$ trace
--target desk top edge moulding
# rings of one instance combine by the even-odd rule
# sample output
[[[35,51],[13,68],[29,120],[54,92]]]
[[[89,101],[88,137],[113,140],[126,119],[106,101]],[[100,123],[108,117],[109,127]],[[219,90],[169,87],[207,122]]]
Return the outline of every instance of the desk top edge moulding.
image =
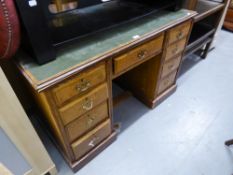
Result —
[[[158,34],[162,31],[179,24],[195,16],[197,13],[189,10],[181,9],[180,11],[174,12],[163,11],[158,14],[151,15],[139,20],[134,21],[126,25],[122,25],[118,27],[108,30],[103,33],[98,34],[91,37],[85,38],[81,40],[76,44],[65,48],[59,51],[57,59],[53,61],[43,65],[38,65],[27,55],[23,51],[19,51],[16,57],[17,66],[18,66],[22,73],[30,83],[35,90],[40,91],[44,90],[54,85],[92,65],[105,59],[110,58],[114,56],[123,52],[131,47],[134,47],[141,43],[152,38]]]

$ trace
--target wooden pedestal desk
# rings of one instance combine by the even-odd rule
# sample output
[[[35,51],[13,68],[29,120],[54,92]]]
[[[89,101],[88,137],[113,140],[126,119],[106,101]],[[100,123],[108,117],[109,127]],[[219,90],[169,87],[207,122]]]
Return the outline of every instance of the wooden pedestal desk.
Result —
[[[47,64],[40,66],[36,64],[23,52],[19,53],[17,57],[17,65],[21,73],[26,79],[30,86],[38,104],[44,113],[44,117],[50,127],[57,144],[71,168],[75,171],[79,169],[89,161],[107,146],[116,139],[116,134],[113,123],[112,80],[116,80],[120,85],[129,90],[149,107],[153,108],[176,89],[176,80],[182,57],[192,26],[192,20],[196,13],[192,11],[185,10],[181,10],[176,12],[161,12],[130,23],[101,33],[95,36],[80,40],[77,44],[61,50],[56,60]]]

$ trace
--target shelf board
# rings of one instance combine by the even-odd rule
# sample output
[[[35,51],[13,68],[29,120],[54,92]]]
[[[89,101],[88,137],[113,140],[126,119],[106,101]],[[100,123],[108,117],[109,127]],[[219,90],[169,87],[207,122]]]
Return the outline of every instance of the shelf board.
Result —
[[[189,40],[189,42],[186,48],[186,54],[191,53],[189,52],[193,52],[199,48],[200,48],[206,44],[211,41],[211,34],[212,36],[215,32],[215,28],[212,27],[206,24],[199,23],[195,23]]]
[[[198,1],[197,5],[196,10],[198,13],[198,15],[194,18],[195,20],[195,22],[197,22],[203,19],[208,16],[217,12],[224,9],[225,4],[223,3],[211,1],[205,0],[198,0]]]
[[[185,52],[184,58],[185,57],[189,56],[189,55],[194,53],[201,49],[202,47],[203,49],[203,46],[210,42],[211,42],[212,39],[210,38],[204,38],[206,39],[201,42],[197,44],[192,46],[192,48],[187,49]]]

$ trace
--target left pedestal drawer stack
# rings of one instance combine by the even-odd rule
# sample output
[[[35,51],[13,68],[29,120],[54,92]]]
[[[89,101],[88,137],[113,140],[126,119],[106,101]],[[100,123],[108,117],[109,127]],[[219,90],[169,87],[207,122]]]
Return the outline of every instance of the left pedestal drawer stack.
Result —
[[[112,126],[111,97],[111,89],[110,72],[108,72],[106,61],[96,65],[86,69],[59,84],[58,84],[51,88],[35,94],[35,96],[41,107],[45,117],[56,139],[55,141],[69,164],[73,170],[77,170],[101,151],[117,137]]]

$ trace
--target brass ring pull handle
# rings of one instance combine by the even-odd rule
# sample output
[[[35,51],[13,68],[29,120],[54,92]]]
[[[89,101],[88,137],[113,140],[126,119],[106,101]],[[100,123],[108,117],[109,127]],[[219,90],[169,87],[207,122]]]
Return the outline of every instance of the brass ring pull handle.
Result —
[[[140,59],[144,59],[146,57],[147,53],[147,51],[145,50],[143,50],[139,52],[138,55],[139,60]]]
[[[85,79],[81,79],[81,81],[77,86],[76,88],[79,93],[80,91],[80,93],[85,91],[89,89],[91,86],[91,85],[90,81],[89,81]]]
[[[87,126],[90,127],[92,126],[96,118],[95,116],[92,116],[92,118],[89,114],[87,122]]]
[[[86,98],[82,106],[84,110],[88,110],[87,111],[92,109],[93,107],[93,100],[89,98]]]
[[[95,137],[89,142],[88,146],[93,147],[94,147],[98,144],[96,143],[101,139],[97,136],[93,136]]]

